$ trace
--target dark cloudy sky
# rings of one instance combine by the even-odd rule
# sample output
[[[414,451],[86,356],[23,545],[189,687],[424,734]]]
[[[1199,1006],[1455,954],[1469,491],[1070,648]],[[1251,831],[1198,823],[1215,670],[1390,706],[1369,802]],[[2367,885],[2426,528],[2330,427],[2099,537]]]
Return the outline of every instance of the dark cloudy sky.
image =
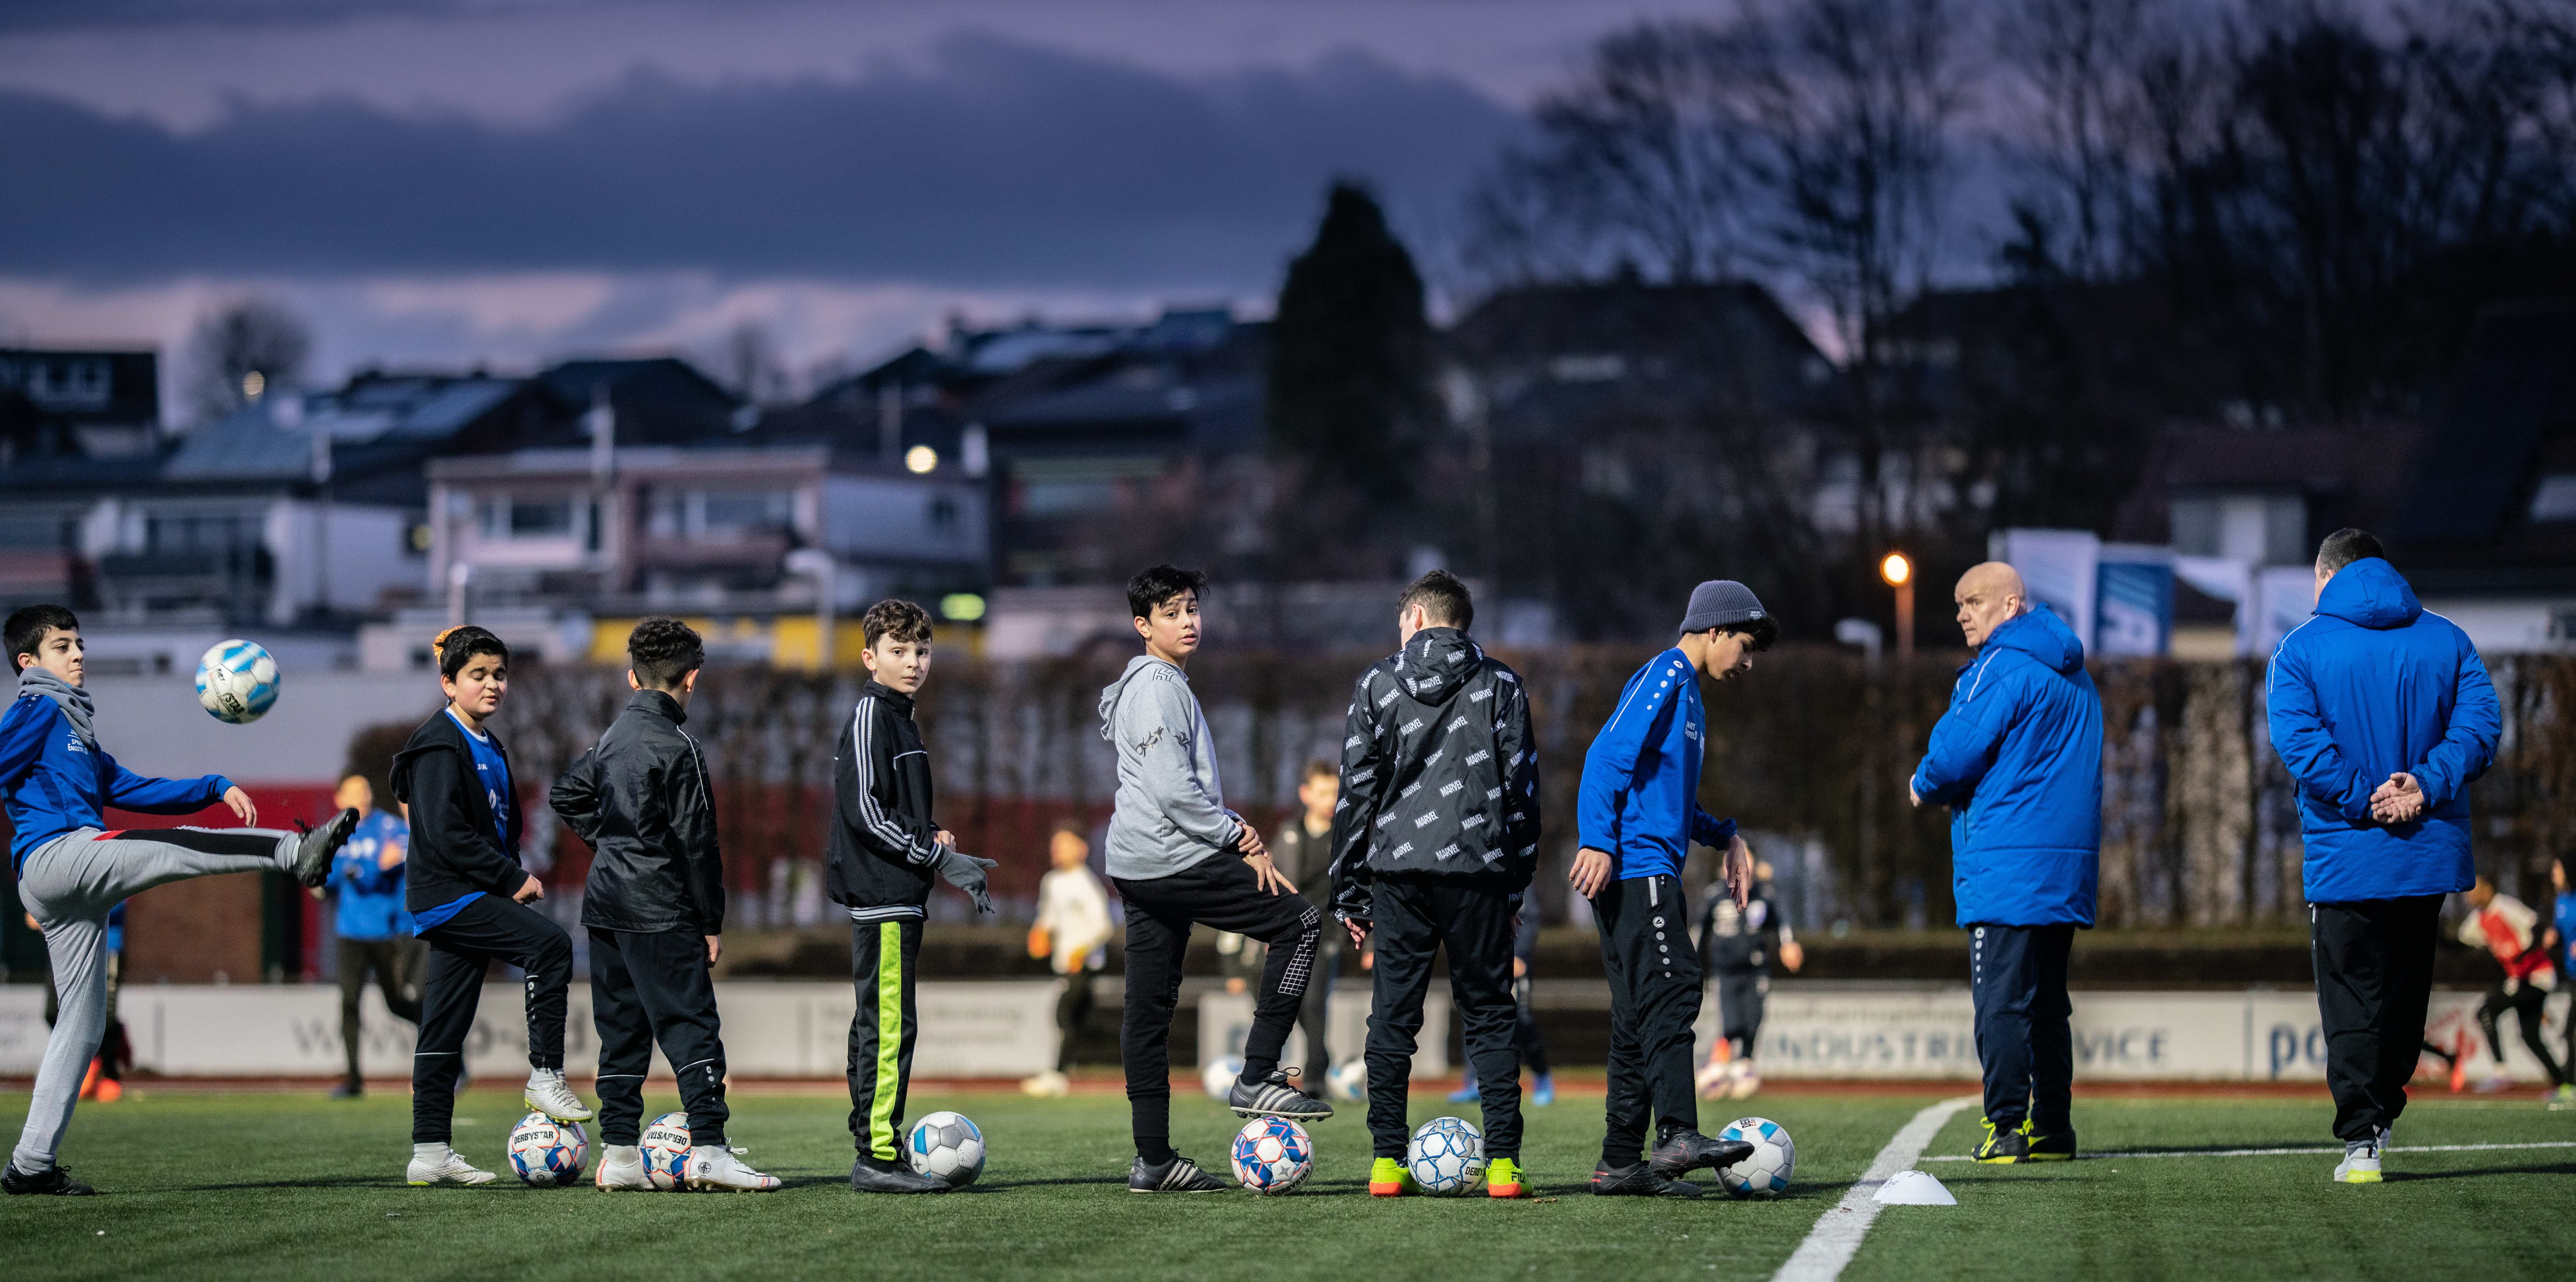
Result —
[[[0,208],[0,340],[140,342],[176,349],[195,315],[251,291],[281,298],[315,323],[320,377],[363,363],[525,365],[575,350],[707,349],[743,318],[763,321],[795,365],[872,358],[957,310],[976,318],[1142,314],[1166,300],[1263,308],[1332,174],[1369,178],[1429,258],[1454,236],[1459,194],[1594,35],[1640,15],[1717,12],[1717,0],[1003,0],[653,3],[642,0],[22,0],[0,7],[0,171],[14,176]]]

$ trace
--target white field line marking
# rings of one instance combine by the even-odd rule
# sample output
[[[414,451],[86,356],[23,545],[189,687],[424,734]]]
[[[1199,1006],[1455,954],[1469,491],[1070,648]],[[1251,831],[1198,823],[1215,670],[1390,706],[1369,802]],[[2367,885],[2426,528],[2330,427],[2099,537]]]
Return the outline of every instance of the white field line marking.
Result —
[[[1852,1185],[1836,1206],[1828,1210],[1773,1277],[1773,1282],[1834,1282],[1853,1258],[1869,1226],[1883,1207],[1874,1196],[1889,1177],[1912,1166],[1942,1127],[1959,1111],[1983,1102],[1980,1096],[1963,1096],[1936,1103],[1921,1110],[1884,1145],[1859,1181]]]
[[[2294,1147],[2193,1151],[2110,1152],[2081,1154],[2079,1160],[2242,1157],[2285,1155],[2341,1155],[2345,1149],[2336,1147]],[[2403,1146],[2391,1146],[2384,1151],[2394,1153],[2423,1153],[2524,1150],[2576,1148],[2576,1141]],[[1972,1162],[1972,1157],[1957,1155],[1941,1155],[1921,1159],[1927,1162]]]

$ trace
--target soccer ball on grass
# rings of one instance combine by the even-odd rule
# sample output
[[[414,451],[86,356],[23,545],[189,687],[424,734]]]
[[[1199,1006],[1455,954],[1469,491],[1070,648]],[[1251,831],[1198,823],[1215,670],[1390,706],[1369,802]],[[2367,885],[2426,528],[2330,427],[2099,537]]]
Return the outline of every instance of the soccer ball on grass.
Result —
[[[1720,1183],[1729,1195],[1739,1198],[1766,1198],[1778,1196],[1789,1187],[1795,1163],[1795,1144],[1789,1133],[1777,1123],[1762,1117],[1744,1117],[1726,1126],[1719,1136],[1720,1140],[1739,1140],[1754,1145],[1752,1154],[1737,1163],[1717,1169]]]
[[[639,1146],[647,1182],[660,1192],[685,1190],[686,1168],[693,1146],[688,1116],[683,1112],[669,1112],[652,1119],[641,1132]]]
[[[1353,1058],[1333,1067],[1326,1076],[1326,1087],[1332,1099],[1345,1102],[1364,1101],[1367,1093],[1367,1068],[1363,1059]]]
[[[1256,1118],[1240,1130],[1232,1145],[1231,1160],[1234,1173],[1243,1187],[1258,1194],[1283,1194],[1293,1191],[1313,1173],[1313,1144],[1307,1132],[1294,1120],[1277,1117]]]
[[[910,1130],[905,1147],[909,1164],[916,1173],[940,1179],[953,1190],[973,1184],[985,1167],[986,1143],[977,1125],[960,1113],[945,1110],[924,1116]]]
[[[524,1182],[536,1187],[563,1187],[575,1183],[581,1176],[587,1153],[587,1136],[578,1123],[553,1119],[533,1111],[521,1119],[508,1138],[508,1156],[512,1168]]]
[[[1424,1124],[1409,1141],[1406,1162],[1412,1177],[1424,1193],[1437,1196],[1459,1195],[1469,1191],[1487,1167],[1479,1128],[1457,1117],[1440,1117]]]

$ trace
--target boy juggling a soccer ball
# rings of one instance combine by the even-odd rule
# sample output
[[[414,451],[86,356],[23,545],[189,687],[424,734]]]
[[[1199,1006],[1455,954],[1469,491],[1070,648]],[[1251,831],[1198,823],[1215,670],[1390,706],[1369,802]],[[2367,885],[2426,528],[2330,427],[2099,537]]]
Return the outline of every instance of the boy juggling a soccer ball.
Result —
[[[600,1190],[651,1189],[639,1145],[644,1079],[657,1040],[676,1073],[693,1143],[685,1183],[697,1190],[770,1191],[781,1181],[743,1165],[726,1143],[725,1061],[712,982],[726,903],[711,787],[699,745],[681,728],[705,660],[701,636],[679,619],[653,616],[639,622],[628,640],[630,700],[596,745],[573,763],[551,789],[550,807],[594,852],[582,912],[590,940],[591,998],[600,1047],[598,1079],[603,1151],[594,1180]]]
[[[1751,669],[1751,655],[1776,639],[1777,626],[1747,587],[1734,581],[1708,581],[1694,589],[1676,645],[1651,659],[1630,678],[1612,715],[1588,748],[1577,804],[1581,847],[1570,874],[1573,889],[1592,901],[1612,1003],[1605,1141],[1591,1184],[1594,1194],[1697,1197],[1703,1188],[1684,1177],[1692,1169],[1729,1166],[1751,1154],[1751,1144],[1709,1138],[1698,1131],[1691,1034],[1703,1000],[1701,967],[1689,937],[1690,910],[1679,873],[1691,843],[1724,849],[1724,882],[1740,910],[1749,903],[1751,856],[1731,821],[1712,818],[1696,804],[1706,737],[1699,681],[1704,675],[1723,682]]]
[[[1321,916],[1276,869],[1255,829],[1224,805],[1209,728],[1183,670],[1201,639],[1199,601],[1205,575],[1164,565],[1141,572],[1127,585],[1131,612],[1145,649],[1100,696],[1103,735],[1116,745],[1118,787],[1106,843],[1107,868],[1127,907],[1126,982],[1121,1041],[1136,1150],[1128,1191],[1145,1194],[1224,1191],[1226,1184],[1176,1153],[1169,1144],[1169,1034],[1191,927],[1198,922],[1270,945],[1240,1074],[1227,1101],[1237,1115],[1315,1120],[1332,1116],[1331,1106],[1292,1086],[1279,1061],[1312,971],[1321,932]]]
[[[84,688],[84,646],[77,617],[61,606],[39,605],[16,610],[0,627],[19,682],[18,695],[0,719],[0,790],[13,831],[11,854],[20,900],[44,936],[60,1007],[35,1082],[26,1125],[0,1180],[9,1195],[88,1195],[94,1191],[55,1160],[87,1070],[107,1029],[108,916],[123,899],[155,886],[199,876],[256,871],[290,871],[307,889],[324,884],[335,853],[359,820],[356,810],[346,810],[307,835],[254,828],[105,831],[103,807],[158,814],[187,814],[221,802],[247,825],[257,822],[257,808],[243,790],[219,774],[184,781],[141,777],[117,764],[95,738],[92,697]]]
[[[930,672],[932,628],[928,613],[912,602],[885,599],[863,615],[867,680],[835,750],[835,818],[829,831],[826,893],[849,912],[853,931],[853,972],[858,1001],[849,1039],[848,1082],[852,1103],[849,1124],[857,1149],[849,1184],[858,1192],[941,1193],[950,1186],[911,1169],[902,1152],[904,1104],[917,1031],[915,988],[926,902],[935,876],[969,895],[980,913],[992,912],[985,881],[995,862],[963,854],[934,818],[930,761],[914,719],[914,699]]]

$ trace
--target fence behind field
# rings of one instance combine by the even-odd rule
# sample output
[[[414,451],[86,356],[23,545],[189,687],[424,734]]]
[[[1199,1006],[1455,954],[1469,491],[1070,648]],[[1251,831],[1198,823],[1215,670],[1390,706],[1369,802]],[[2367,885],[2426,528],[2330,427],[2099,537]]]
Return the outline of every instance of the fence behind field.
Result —
[[[1711,688],[1704,806],[1739,818],[1778,868],[1789,911],[1809,927],[1843,920],[1862,927],[1943,924],[1952,914],[1946,812],[1910,808],[1904,784],[1942,708],[1958,656],[1873,664],[1845,650],[1792,648],[1759,657],[1750,677]],[[2106,711],[2102,925],[2280,924],[2300,917],[2299,839],[2291,783],[2267,741],[2261,662],[2120,661],[2094,664]],[[1098,734],[1097,697],[1127,656],[1107,654],[1024,663],[983,663],[943,654],[920,710],[946,822],[967,849],[1002,859],[997,888],[1024,909],[1043,870],[1046,836],[1058,817],[1099,825],[1114,791],[1114,754]],[[724,667],[704,678],[689,717],[717,781],[722,828],[745,926],[811,921],[822,915],[815,874],[831,804],[832,742],[857,695],[857,676]],[[2480,864],[2526,900],[2545,895],[2547,857],[2576,847],[2576,656],[2503,656],[2490,662],[2506,721],[2497,767],[2474,789]],[[1229,803],[1268,827],[1293,807],[1297,770],[1309,756],[1336,757],[1350,687],[1369,657],[1217,651],[1194,663],[1191,676],[1215,732]],[[1561,869],[1575,846],[1573,810],[1584,750],[1647,649],[1570,647],[1503,655],[1522,673],[1532,698],[1544,790],[1546,868]],[[531,666],[518,670],[503,726],[529,781],[549,779],[601,731],[628,695],[617,670]],[[1550,921],[1568,915],[1561,877],[1541,876],[1540,903]]]

